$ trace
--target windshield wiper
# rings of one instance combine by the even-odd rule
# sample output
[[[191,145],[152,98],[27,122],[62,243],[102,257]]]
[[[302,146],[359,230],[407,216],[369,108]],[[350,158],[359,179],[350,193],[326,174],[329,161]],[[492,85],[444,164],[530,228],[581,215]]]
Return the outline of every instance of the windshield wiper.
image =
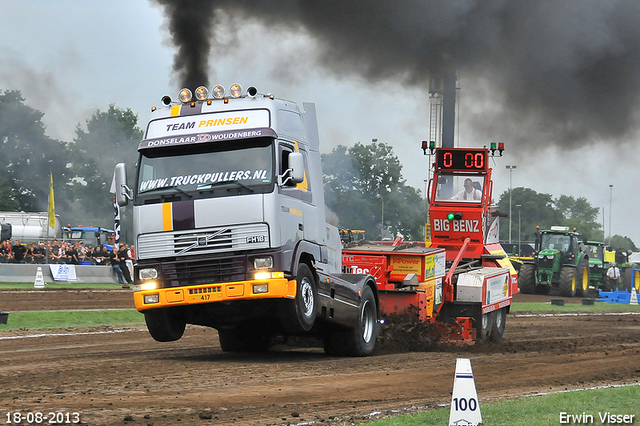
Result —
[[[210,190],[217,186],[221,186],[227,184],[234,184],[238,187],[240,187],[248,190],[253,193],[254,192],[255,192],[253,189],[237,180],[231,180],[227,181],[223,181],[217,182],[210,184],[200,185],[195,189],[199,191]]]
[[[175,185],[170,186],[160,187],[159,187],[141,192],[140,191],[139,195],[143,195],[154,192],[162,190],[171,189],[173,189],[185,195],[190,198],[192,198],[192,195],[183,190],[179,187]]]

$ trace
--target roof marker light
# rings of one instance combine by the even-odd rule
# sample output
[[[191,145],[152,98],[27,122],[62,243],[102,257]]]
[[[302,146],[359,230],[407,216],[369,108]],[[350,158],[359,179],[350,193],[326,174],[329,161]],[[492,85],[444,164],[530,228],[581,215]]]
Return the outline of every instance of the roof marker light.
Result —
[[[220,99],[224,98],[225,92],[225,90],[223,86],[221,85],[216,85],[212,90],[212,95],[214,99]]]
[[[179,96],[178,96],[181,102],[186,103],[186,102],[190,102],[192,98],[192,94],[191,90],[187,88],[183,88],[179,93]]]
[[[199,86],[195,91],[195,95],[196,99],[202,101],[206,100],[206,99],[208,95],[208,89],[204,86]]]
[[[235,98],[239,98],[241,96],[242,92],[242,88],[240,84],[235,83],[230,86],[230,93],[231,97]]]

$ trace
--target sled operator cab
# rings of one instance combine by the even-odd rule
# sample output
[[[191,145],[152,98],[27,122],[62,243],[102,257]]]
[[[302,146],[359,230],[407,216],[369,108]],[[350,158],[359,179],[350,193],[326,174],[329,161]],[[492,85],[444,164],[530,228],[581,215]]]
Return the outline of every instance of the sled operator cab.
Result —
[[[489,152],[494,155],[496,148],[441,148],[433,149],[435,156],[433,179],[430,183],[430,220],[432,246],[447,248],[448,260],[453,260],[453,256],[462,246],[466,238],[470,238],[464,257],[476,258],[487,257],[493,250],[502,251],[498,243],[498,211],[491,208],[492,184],[491,174],[492,170],[489,166]],[[501,143],[497,149],[501,155],[504,147]]]

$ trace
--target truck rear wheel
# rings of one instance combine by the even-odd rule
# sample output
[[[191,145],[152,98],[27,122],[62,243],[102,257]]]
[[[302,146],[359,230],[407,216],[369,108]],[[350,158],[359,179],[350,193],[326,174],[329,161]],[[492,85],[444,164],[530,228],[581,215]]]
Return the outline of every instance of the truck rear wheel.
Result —
[[[535,269],[536,269],[534,264],[522,264],[522,265],[518,274],[518,282],[520,290],[523,294],[534,294],[536,291]]]
[[[285,303],[284,315],[281,319],[282,324],[286,331],[294,334],[303,333],[309,331],[315,323],[316,318],[317,294],[315,279],[308,265],[301,263],[298,268],[296,278],[297,284],[295,300],[286,300]]]
[[[583,297],[588,297],[588,290],[590,277],[589,272],[589,264],[588,260],[583,256],[579,263],[577,272],[576,277],[577,288],[576,289],[576,295]]]
[[[359,357],[371,355],[375,347],[378,334],[378,328],[377,307],[375,297],[370,287],[366,286],[363,291],[362,298],[359,308],[358,323],[355,327],[349,328],[327,325],[323,331],[323,344],[326,355],[343,356],[355,356]]]
[[[560,274],[559,288],[561,296],[570,297],[574,297],[576,294],[576,267],[566,266],[568,267],[562,267]]]
[[[186,327],[186,321],[180,318],[172,311],[165,308],[146,311],[144,312],[145,320],[148,330],[154,340],[161,342],[166,342],[175,341],[181,338]]]

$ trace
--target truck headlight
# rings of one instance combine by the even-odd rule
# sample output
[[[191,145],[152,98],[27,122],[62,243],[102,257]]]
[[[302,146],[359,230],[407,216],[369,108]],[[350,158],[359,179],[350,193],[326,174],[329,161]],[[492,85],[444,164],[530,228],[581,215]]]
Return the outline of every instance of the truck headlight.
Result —
[[[254,294],[267,293],[268,291],[268,284],[266,283],[262,283],[264,284],[254,284],[253,287],[253,292]]]
[[[269,269],[273,268],[273,258],[270,256],[266,256],[264,257],[258,257],[254,258],[253,263],[255,269]]]
[[[157,279],[158,277],[158,270],[155,268],[141,268],[143,269],[139,269],[139,276],[140,280],[144,281],[148,280]]]
[[[159,303],[159,294],[155,293],[156,294],[149,294],[144,296],[144,303],[146,304],[150,304]]]

